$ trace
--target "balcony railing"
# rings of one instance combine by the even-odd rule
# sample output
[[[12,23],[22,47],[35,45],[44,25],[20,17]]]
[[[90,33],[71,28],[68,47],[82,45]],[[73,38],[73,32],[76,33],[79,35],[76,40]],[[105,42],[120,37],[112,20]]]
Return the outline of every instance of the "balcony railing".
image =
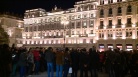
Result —
[[[108,28],[112,28],[112,25],[108,25],[107,29]]]
[[[132,27],[132,24],[126,24],[126,27]]]
[[[99,29],[103,29],[105,27],[103,26],[99,26]]]
[[[121,25],[117,25],[116,28],[121,28]]]
[[[117,16],[122,16],[122,13],[118,13]]]
[[[125,14],[129,15],[132,15],[132,12],[128,12]]]
[[[79,37],[88,37],[88,34],[80,34]]]
[[[104,15],[100,15],[100,18],[104,18]]]
[[[44,38],[63,38],[63,34],[62,36],[44,36]]]
[[[108,17],[113,17],[113,15],[111,14],[109,14]]]

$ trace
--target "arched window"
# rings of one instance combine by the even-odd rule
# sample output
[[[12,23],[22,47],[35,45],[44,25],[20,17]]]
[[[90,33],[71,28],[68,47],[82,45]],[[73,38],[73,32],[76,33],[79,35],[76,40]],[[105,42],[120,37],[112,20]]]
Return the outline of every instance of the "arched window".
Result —
[[[100,15],[104,15],[104,10],[102,8],[100,11]]]
[[[118,7],[118,12],[119,14],[123,12],[122,11],[121,7]]]
[[[113,14],[112,13],[112,8],[110,8],[109,11],[109,15]]]
[[[127,8],[127,12],[132,12],[131,8],[132,9],[131,5],[130,4]]]

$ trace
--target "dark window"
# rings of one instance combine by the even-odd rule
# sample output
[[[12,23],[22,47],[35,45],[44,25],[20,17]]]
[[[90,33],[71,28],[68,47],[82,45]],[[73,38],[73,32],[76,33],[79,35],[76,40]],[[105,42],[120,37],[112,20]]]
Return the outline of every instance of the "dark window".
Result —
[[[100,21],[100,26],[103,26],[103,21]]]
[[[127,12],[132,12],[131,8],[133,8],[129,5],[127,8]]]
[[[100,15],[104,15],[104,10],[102,8],[100,11]]]
[[[94,25],[94,21],[92,19],[90,22],[90,26],[88,27],[93,27]]]
[[[117,2],[121,2],[123,0],[117,0]]]
[[[113,3],[113,0],[108,0],[108,3]]]
[[[112,8],[110,8],[109,11],[109,15],[113,14],[112,13]]]
[[[74,28],[74,24],[73,22],[71,28]]]
[[[137,37],[138,35],[138,30],[137,32]]]
[[[127,18],[127,24],[131,24],[131,18]]]
[[[36,31],[37,30],[37,26],[34,26],[34,31]]]
[[[109,26],[112,26],[112,20],[109,20]]]
[[[29,29],[30,32],[32,32],[32,26],[30,26]]]
[[[112,33],[110,32],[108,32],[108,37],[112,37]]]
[[[80,28],[80,22],[77,22],[77,28]]]
[[[118,25],[121,25],[121,19],[118,19]]]
[[[112,3],[110,2],[112,1],[108,0],[108,3]]]
[[[121,7],[118,7],[118,12],[119,14],[122,13]]]
[[[25,32],[28,32],[28,27],[25,27]]]
[[[126,32],[126,37],[131,37],[132,36],[132,32]]]

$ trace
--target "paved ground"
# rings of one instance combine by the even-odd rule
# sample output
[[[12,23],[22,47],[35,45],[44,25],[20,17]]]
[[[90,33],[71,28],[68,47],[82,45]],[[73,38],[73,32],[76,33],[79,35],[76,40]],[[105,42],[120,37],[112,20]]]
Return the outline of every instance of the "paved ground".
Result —
[[[48,77],[47,74],[47,72],[42,72],[44,73],[41,73],[38,75],[26,76],[29,77]],[[100,73],[98,74],[99,76],[97,77],[108,77],[108,75],[104,73]],[[71,77],[71,74],[68,74],[68,77]],[[54,77],[56,77],[56,73],[54,73]],[[18,74],[16,77],[20,77]],[[79,74],[78,72],[78,77],[79,77],[80,72]],[[89,76],[90,77],[90,73]]]
[[[26,76],[29,77],[48,77],[47,74],[47,72],[42,72],[44,73],[41,73],[38,75]],[[107,77],[109,76],[105,73],[98,73],[98,77]],[[68,77],[71,77],[71,74],[68,74]],[[20,77],[19,74],[16,76],[14,77]],[[54,77],[56,77],[56,73],[54,73]],[[78,77],[80,77],[80,73],[78,73]],[[132,77],[128,75],[127,75],[126,77]],[[90,73],[89,76],[90,77]]]

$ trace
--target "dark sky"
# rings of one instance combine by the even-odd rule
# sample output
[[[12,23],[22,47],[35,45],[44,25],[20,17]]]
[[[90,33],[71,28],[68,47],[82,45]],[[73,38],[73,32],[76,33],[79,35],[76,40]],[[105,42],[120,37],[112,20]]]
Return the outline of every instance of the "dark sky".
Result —
[[[81,0],[0,0],[0,12],[8,12],[12,13],[19,14],[23,15],[26,9],[27,10],[39,8],[42,8],[46,10],[47,11],[51,11],[52,7],[53,9],[55,5],[58,7],[62,7],[60,8],[65,9],[72,8],[75,3],[75,2],[79,1],[83,1]]]

